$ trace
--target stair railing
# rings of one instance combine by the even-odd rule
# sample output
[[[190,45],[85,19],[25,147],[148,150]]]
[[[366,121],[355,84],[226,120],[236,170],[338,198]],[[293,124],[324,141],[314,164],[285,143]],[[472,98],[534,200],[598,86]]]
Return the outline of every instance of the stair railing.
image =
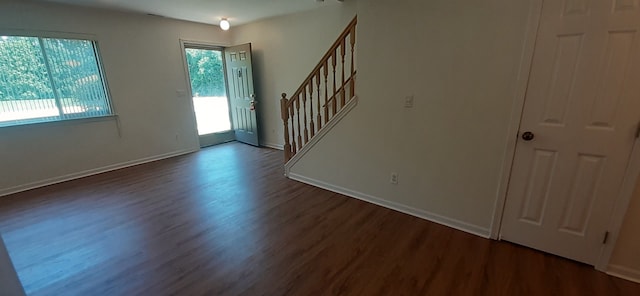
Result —
[[[356,75],[354,55],[355,49],[357,16],[349,24],[292,96],[288,100],[286,93],[282,93],[281,104],[281,112],[284,125],[284,143],[285,163],[289,160],[308,143],[355,95],[355,81]]]

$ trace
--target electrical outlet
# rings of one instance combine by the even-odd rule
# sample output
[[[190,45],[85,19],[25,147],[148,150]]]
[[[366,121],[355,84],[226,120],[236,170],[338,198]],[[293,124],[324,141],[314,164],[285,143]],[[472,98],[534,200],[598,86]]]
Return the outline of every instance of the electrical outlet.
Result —
[[[412,95],[405,97],[404,106],[406,108],[413,108],[414,104],[414,96]]]
[[[392,172],[390,176],[390,183],[393,184],[398,184],[398,174],[394,172]]]

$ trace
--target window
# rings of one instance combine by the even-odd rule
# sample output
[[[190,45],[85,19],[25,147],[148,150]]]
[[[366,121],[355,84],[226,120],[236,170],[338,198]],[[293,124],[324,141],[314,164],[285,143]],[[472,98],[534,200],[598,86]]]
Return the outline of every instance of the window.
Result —
[[[13,36],[0,36],[0,127],[32,123],[104,116],[112,114],[105,84],[98,58],[96,42],[87,40]]]

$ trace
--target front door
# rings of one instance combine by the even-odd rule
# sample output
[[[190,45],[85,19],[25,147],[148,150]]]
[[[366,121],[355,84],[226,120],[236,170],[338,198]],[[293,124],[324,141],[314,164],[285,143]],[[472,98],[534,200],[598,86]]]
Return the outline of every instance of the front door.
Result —
[[[640,114],[640,11],[636,0],[545,0],[543,7],[529,80],[501,230],[501,237],[506,240],[593,265],[598,258],[614,203],[618,196],[633,145],[635,141]]]
[[[258,135],[258,126],[256,113],[257,103],[254,89],[252,68],[251,49],[251,44],[245,44],[226,48],[224,52],[227,71],[229,98],[231,113],[236,140],[256,146],[259,146]]]

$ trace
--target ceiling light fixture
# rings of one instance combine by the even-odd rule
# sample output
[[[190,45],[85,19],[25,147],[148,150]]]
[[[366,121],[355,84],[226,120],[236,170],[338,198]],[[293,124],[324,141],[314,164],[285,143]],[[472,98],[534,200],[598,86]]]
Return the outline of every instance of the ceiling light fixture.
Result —
[[[230,26],[230,24],[227,18],[222,18],[219,24],[219,25],[221,29],[226,31],[229,30]]]

